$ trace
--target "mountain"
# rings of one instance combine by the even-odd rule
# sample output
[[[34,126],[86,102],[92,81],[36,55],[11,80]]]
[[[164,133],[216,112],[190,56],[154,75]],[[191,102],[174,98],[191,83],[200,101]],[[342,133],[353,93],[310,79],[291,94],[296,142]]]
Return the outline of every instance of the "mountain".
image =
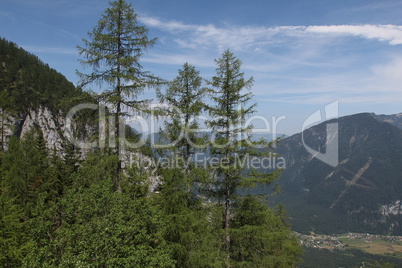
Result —
[[[378,115],[372,114],[377,120],[389,123],[396,126],[401,129],[402,129],[402,113],[397,113],[399,114],[387,115]]]
[[[0,38],[0,107],[10,111],[21,113],[27,112],[30,109],[45,106],[49,108],[61,108],[67,100],[83,95],[83,92],[61,74],[44,63],[36,56],[19,47],[18,45],[3,38]]]
[[[361,113],[328,121],[312,127],[303,132],[305,143],[318,152],[325,153],[326,132],[327,124],[338,123],[339,165],[333,167],[317,159],[306,150],[302,140],[302,132],[282,140],[276,151],[286,160],[286,167],[279,182],[283,193],[278,195],[272,202],[280,202],[284,204],[291,218],[293,226],[296,231],[307,233],[312,231],[322,233],[366,232],[383,234],[402,235],[402,143],[401,114],[385,116],[366,113]]]
[[[43,135],[44,145],[49,153],[56,152],[57,156],[64,158],[68,154],[73,152],[78,159],[84,159],[89,153],[97,150],[111,141],[108,132],[110,128],[108,121],[109,111],[107,107],[98,104],[94,96],[84,91],[67,80],[62,74],[51,68],[36,56],[26,51],[13,42],[0,37],[0,153],[7,151],[10,139],[14,136],[21,138],[28,136],[30,132]],[[134,153],[130,149],[124,150],[123,166],[141,158],[145,162],[153,163],[150,157],[152,153],[148,145],[144,145]],[[125,136],[128,142],[136,143],[138,140],[137,133],[126,124],[125,129]],[[159,179],[153,174],[149,174],[150,188],[153,191],[159,183]],[[67,121],[68,115],[73,111],[70,122]],[[85,146],[79,146],[78,143],[85,144]]]
[[[31,130],[36,129],[41,131],[45,140],[48,150],[57,149],[60,153],[64,149],[62,145],[67,142],[63,136],[65,128],[65,116],[68,110],[81,101],[93,102],[89,95],[85,93],[80,89],[76,87],[61,74],[44,63],[36,56],[28,52],[21,48],[16,44],[5,39],[0,38],[0,128],[1,148],[3,152],[6,148],[8,139],[12,136],[23,136]],[[91,116],[87,113],[85,119],[78,124],[74,124],[73,130],[83,133],[84,129],[92,131],[91,135],[77,135],[81,138],[88,138],[94,133],[95,127],[93,123],[96,120],[93,112]],[[77,116],[76,123],[80,121]]]

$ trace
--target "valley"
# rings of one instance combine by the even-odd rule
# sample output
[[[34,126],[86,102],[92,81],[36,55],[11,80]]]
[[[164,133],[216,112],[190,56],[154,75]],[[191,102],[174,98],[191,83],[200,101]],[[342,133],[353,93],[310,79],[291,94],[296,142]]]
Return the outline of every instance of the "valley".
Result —
[[[367,253],[380,255],[397,257],[402,259],[402,236],[387,236],[357,233],[346,233],[348,234],[334,235],[324,235],[312,234],[310,235],[298,234],[301,244],[305,247],[332,250],[338,250],[355,249],[363,251]]]

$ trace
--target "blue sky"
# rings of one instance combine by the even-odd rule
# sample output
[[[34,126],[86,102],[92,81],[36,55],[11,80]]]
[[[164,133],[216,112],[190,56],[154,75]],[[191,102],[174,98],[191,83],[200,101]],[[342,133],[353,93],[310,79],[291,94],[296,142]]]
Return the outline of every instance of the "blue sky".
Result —
[[[158,43],[141,59],[144,68],[166,79],[173,78],[183,63],[188,62],[196,66],[205,79],[212,78],[215,70],[214,61],[224,50],[229,49],[243,61],[243,67],[246,77],[253,76],[255,80],[253,91],[258,107],[258,113],[272,123],[273,117],[287,116],[278,125],[277,132],[289,134],[299,132],[305,119],[317,110],[334,101],[339,101],[339,115],[345,115],[362,112],[374,112],[380,114],[402,113],[402,1],[296,0],[272,1],[232,1],[138,0],[131,3],[140,17],[140,23],[150,28],[150,37],[158,37]],[[77,45],[82,45],[81,38],[87,38],[86,33],[94,27],[109,2],[100,0],[0,0],[0,36],[16,43],[25,49],[39,56],[43,61],[63,74],[72,82],[77,83],[76,69],[84,71],[78,62]],[[143,97],[153,97],[152,92],[147,92]],[[97,90],[95,84],[92,89]]]

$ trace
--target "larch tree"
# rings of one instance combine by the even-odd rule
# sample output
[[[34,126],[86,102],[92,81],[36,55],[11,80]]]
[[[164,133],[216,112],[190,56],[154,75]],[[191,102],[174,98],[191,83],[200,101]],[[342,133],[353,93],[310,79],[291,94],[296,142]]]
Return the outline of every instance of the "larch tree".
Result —
[[[211,118],[208,123],[209,127],[213,130],[211,156],[214,162],[210,164],[215,177],[215,182],[212,188],[214,194],[224,202],[224,222],[226,253],[226,267],[230,267],[232,262],[231,253],[231,223],[233,216],[233,208],[239,196],[239,190],[254,187],[258,184],[268,184],[273,182],[279,175],[279,171],[275,171],[270,173],[262,173],[256,168],[242,164],[245,157],[262,157],[267,153],[257,148],[262,146],[269,147],[273,145],[264,141],[250,141],[250,134],[253,125],[246,125],[246,121],[255,111],[255,103],[249,104],[253,96],[250,90],[253,84],[253,78],[245,79],[244,74],[240,69],[242,64],[240,60],[231,52],[227,49],[220,58],[214,61],[217,63],[216,74],[209,83],[212,87],[211,92],[211,98],[215,104],[208,107]]]
[[[78,72],[82,85],[86,85],[90,83],[96,82],[100,84],[106,84],[107,88],[98,96],[99,101],[106,103],[110,107],[114,117],[114,135],[117,141],[115,152],[116,156],[121,153],[123,141],[118,138],[124,135],[125,125],[121,120],[123,116],[128,115],[128,111],[135,111],[140,112],[145,110],[148,106],[149,100],[138,100],[138,96],[147,88],[155,87],[159,83],[160,79],[154,76],[149,71],[144,71],[140,61],[141,56],[156,43],[156,39],[148,39],[148,29],[144,26],[139,25],[137,20],[138,16],[130,4],[123,0],[110,1],[110,6],[106,9],[98,23],[88,35],[89,39],[83,39],[84,47],[78,46],[79,53],[84,59],[80,60],[82,65],[92,67],[92,72],[88,74]],[[120,184],[122,169],[122,163],[119,159],[117,167],[116,189],[121,192]],[[108,146],[114,147],[113,143]]]
[[[208,144],[200,132],[198,118],[205,107],[203,99],[207,90],[201,86],[203,81],[196,67],[186,62],[178,72],[177,78],[170,82],[165,94],[159,93],[160,102],[166,104],[165,114],[170,120],[165,122],[161,135],[163,141],[170,143],[160,150],[161,156],[174,164],[165,169],[161,163],[159,170],[162,180],[160,187],[160,192],[157,196],[164,221],[162,232],[164,238],[167,242],[177,267],[219,267],[219,253],[215,231],[209,221],[211,217],[211,209],[199,196],[199,190],[196,186],[207,177],[207,172],[197,167],[192,160],[198,152],[203,152]]]
[[[160,101],[168,105],[167,114],[171,121],[165,121],[165,127],[162,133],[163,138],[167,140],[171,146],[169,149],[170,156],[176,158],[178,163],[182,164],[183,173],[189,181],[190,179],[190,159],[197,152],[206,147],[199,132],[199,124],[197,118],[205,107],[203,101],[206,91],[202,86],[202,78],[194,66],[186,62],[178,72],[178,76],[172,81],[164,94],[159,94]],[[188,191],[192,182],[188,181]]]

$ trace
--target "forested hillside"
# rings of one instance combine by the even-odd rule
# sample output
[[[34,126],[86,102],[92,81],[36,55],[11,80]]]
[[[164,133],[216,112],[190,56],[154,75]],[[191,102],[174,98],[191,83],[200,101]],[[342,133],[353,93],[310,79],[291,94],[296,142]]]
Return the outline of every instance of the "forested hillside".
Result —
[[[82,94],[81,90],[77,88],[62,75],[44,63],[36,56],[27,52],[16,44],[1,37],[0,42],[0,106],[10,112],[22,113],[27,111],[31,108],[35,108],[44,105],[50,108],[60,108],[65,101]]]
[[[124,0],[113,1],[79,52],[83,58],[82,63],[92,67],[92,73],[81,75],[83,87],[99,79],[110,88],[99,94],[85,93],[37,58],[11,42],[1,38],[0,76],[2,149],[0,153],[0,229],[0,262],[3,267],[295,267],[300,260],[301,248],[296,237],[288,225],[282,209],[267,207],[264,196],[240,195],[238,189],[252,187],[261,182],[271,183],[278,177],[279,172],[259,174],[257,170],[247,170],[236,165],[234,157],[245,153],[261,156],[261,152],[245,146],[247,138],[234,142],[230,119],[241,125],[248,111],[239,112],[231,108],[251,100],[252,79],[246,80],[241,70],[241,61],[227,50],[217,62],[217,73],[208,84],[209,91],[220,97],[212,100],[215,106],[206,107],[203,81],[194,65],[184,64],[175,81],[167,82],[143,70],[139,60],[145,48],[151,47],[155,39],[147,39],[147,29],[137,24],[135,11]],[[158,151],[159,157],[177,163],[173,166],[165,166],[158,161],[146,142],[139,148],[127,148],[122,141],[139,140],[120,118],[133,111],[147,112],[149,102],[138,99],[139,94],[147,88],[158,88],[160,102],[179,101],[187,120],[180,120],[167,109],[159,111],[170,118],[172,123],[164,127],[162,136],[169,140],[177,139],[177,129],[183,128],[189,139]],[[84,112],[74,117],[81,138],[95,145],[83,150],[64,136],[65,123],[62,119],[74,105],[87,102],[91,105],[107,104],[107,125],[111,130],[107,135],[107,146],[102,146],[101,129],[105,127],[97,110]],[[199,128],[194,116],[205,108],[228,120],[212,120],[208,123],[216,132],[218,148],[205,147],[201,149],[191,144],[210,144],[201,137],[190,135]],[[196,152],[209,150],[222,165],[198,167],[189,160]],[[153,173],[142,165],[132,165],[125,160],[133,156],[137,161],[152,162],[155,168]],[[156,191],[150,191],[149,185],[156,179],[157,183]],[[252,143],[271,147],[272,143],[252,141]],[[143,37],[134,39],[133,33]],[[224,104],[218,101],[226,97]],[[54,138],[57,142],[49,143]]]

